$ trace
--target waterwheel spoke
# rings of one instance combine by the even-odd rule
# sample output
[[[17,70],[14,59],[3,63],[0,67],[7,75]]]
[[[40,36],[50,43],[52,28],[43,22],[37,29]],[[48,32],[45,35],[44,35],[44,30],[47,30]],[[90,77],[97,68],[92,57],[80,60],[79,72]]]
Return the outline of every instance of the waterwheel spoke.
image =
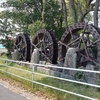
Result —
[[[18,52],[19,50],[19,49],[15,43],[14,45],[17,50]]]
[[[76,39],[67,44],[67,46],[69,46],[74,43],[80,40],[80,37]]]
[[[20,53],[24,61],[26,61],[26,59],[22,53]]]
[[[87,56],[89,57],[89,54],[85,43],[83,38],[81,38],[82,40],[83,45]]]
[[[20,51],[24,50],[27,46],[26,45],[20,49]]]
[[[66,48],[70,47],[64,43],[60,41],[58,43],[61,45],[65,46]]]
[[[69,26],[69,32],[73,40],[73,34]]]
[[[83,28],[83,33],[82,31],[83,35],[82,33],[83,36],[85,32],[86,32],[86,30],[88,23],[85,23],[84,27]]]
[[[76,57],[78,57],[77,60],[78,61],[77,65],[81,65],[80,64],[83,66],[86,66],[90,61],[91,65],[93,62],[95,65],[100,65],[100,64],[98,64],[98,62],[100,63],[100,54],[99,56],[100,52],[100,38],[99,40],[100,34],[97,28],[96,28],[92,25],[88,25],[88,23],[77,23],[73,25],[72,25],[69,30],[66,30],[62,36],[61,39],[62,42],[59,42],[60,46],[59,48],[62,50],[59,50],[60,58],[59,56],[60,60],[60,61],[64,59],[67,51],[69,47],[76,48],[76,52],[78,56]],[[74,39],[75,34],[79,33],[77,34],[79,34],[78,38],[76,39]],[[80,66],[76,66],[78,67]]]
[[[16,48],[19,53],[18,61],[19,60],[26,61],[30,61],[30,49],[31,43],[30,45],[30,40],[27,34],[18,34],[18,36],[16,38],[15,45],[14,43],[15,50]],[[28,51],[28,52],[27,53],[27,51]]]
[[[41,54],[40,56],[40,60],[42,60],[45,61],[43,60],[50,62],[51,63],[55,63],[53,64],[57,63],[58,51],[58,46],[56,40],[56,39],[53,34],[49,31],[45,30],[47,29],[41,29],[43,30],[39,30],[34,37],[32,41],[32,50],[33,52],[35,48],[38,49]],[[39,38],[38,42],[37,40],[37,33],[39,37]]]
[[[39,50],[39,51],[44,57],[50,61],[50,60],[42,51],[41,49],[40,51],[40,49],[36,47],[37,46],[32,43],[33,46],[38,50]]]
[[[37,40],[39,43],[40,38],[39,40],[39,35],[37,33]]]
[[[19,39],[18,40],[18,44],[16,45],[17,47],[21,45],[23,40],[21,39],[23,38]]]
[[[100,66],[100,64],[96,62],[96,59],[91,59],[93,58],[88,57],[85,55],[81,53],[81,55],[87,59],[88,61],[87,62],[91,61],[92,62],[97,65]]]
[[[44,41],[40,40],[42,41],[39,41],[36,45],[36,47],[42,43]]]
[[[87,47],[91,47],[96,46],[96,44],[100,42],[100,39],[97,40],[93,42],[88,45],[87,46]]]
[[[46,49],[50,46],[54,45],[53,44],[53,42],[50,43],[46,45],[48,46],[43,47]]]

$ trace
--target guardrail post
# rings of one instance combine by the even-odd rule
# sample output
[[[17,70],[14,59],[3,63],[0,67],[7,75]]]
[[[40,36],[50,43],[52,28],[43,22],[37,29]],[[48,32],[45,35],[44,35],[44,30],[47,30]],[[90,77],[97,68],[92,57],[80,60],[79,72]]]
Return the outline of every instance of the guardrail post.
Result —
[[[34,65],[32,63],[32,87],[33,87],[34,75]]]

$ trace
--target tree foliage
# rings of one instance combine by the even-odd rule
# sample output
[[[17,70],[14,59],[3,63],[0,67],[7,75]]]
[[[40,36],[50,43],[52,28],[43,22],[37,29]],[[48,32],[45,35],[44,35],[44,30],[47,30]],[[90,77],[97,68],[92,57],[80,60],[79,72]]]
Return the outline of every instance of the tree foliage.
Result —
[[[2,36],[1,40],[0,41],[1,45],[2,43],[3,45],[8,51],[8,54],[10,57],[11,53],[12,49],[13,51],[13,44],[14,46],[13,42],[14,42],[11,36],[13,35],[11,34],[15,34],[13,32],[15,31],[13,29],[16,27],[12,26],[14,25],[10,23],[12,22],[7,19],[2,19],[4,20],[0,20],[0,36]]]
[[[16,28],[10,27],[7,29],[6,27],[4,30],[1,29],[1,31],[5,31],[12,30],[3,34],[13,34],[13,29],[15,29],[14,32],[19,32],[24,33],[32,35],[31,36],[35,34],[36,31],[42,28],[47,28],[48,30],[52,30],[53,32],[56,36],[58,40],[60,39],[64,31],[67,26],[74,23],[79,22],[85,21],[87,15],[91,16],[89,14],[90,10],[91,12],[94,8],[94,4],[91,2],[94,0],[5,0],[7,1],[0,6],[7,8],[6,10],[0,13],[0,17],[2,20],[0,23],[0,24],[5,26],[5,25],[1,23],[5,23],[4,20],[10,20],[11,22],[10,24],[18,26]],[[9,23],[8,21],[7,23]]]
[[[32,36],[39,30],[45,28],[45,23],[44,25],[41,21],[37,20],[37,21],[29,25],[28,29],[30,33],[31,37]]]
[[[29,28],[29,26],[37,22],[38,21],[43,22],[41,23],[45,24],[45,28],[46,28],[53,31],[58,38],[60,38],[60,37],[65,25],[64,22],[64,17],[63,12],[60,6],[58,1],[56,0],[32,0],[34,1],[30,0],[7,0],[7,2],[3,4],[3,6],[8,7],[12,8],[11,9],[9,12],[9,17],[13,22],[13,23],[18,25],[22,30],[25,33],[29,33],[30,35],[29,31],[30,33]]]

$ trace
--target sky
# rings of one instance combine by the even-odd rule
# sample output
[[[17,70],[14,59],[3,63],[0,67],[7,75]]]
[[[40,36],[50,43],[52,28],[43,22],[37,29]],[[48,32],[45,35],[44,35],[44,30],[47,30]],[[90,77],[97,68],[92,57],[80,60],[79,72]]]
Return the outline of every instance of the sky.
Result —
[[[0,0],[0,4],[6,1],[7,0]],[[0,6],[0,11],[3,11],[4,9],[5,8],[1,8]]]

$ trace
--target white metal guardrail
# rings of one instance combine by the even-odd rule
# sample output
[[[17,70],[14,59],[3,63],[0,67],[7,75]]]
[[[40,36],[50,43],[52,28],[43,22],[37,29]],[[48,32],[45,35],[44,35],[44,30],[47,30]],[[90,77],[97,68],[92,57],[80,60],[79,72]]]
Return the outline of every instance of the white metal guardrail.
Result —
[[[97,100],[97,99],[83,95],[69,91],[59,88],[55,87],[45,84],[35,81],[34,78],[35,77],[34,74],[41,75],[39,76],[44,76],[52,78],[61,80],[70,82],[75,83],[76,83],[89,86],[93,87],[100,88],[100,86],[98,85],[86,83],[78,81],[67,79],[54,76],[43,74],[39,73],[34,71],[34,67],[37,66],[45,67],[49,68],[47,67],[53,68],[64,69],[76,71],[87,72],[100,74],[100,71],[87,70],[81,69],[70,68],[66,67],[62,67],[50,65],[37,64],[33,63],[18,61],[6,59],[1,59],[0,57],[0,60],[2,60],[6,61],[5,66],[4,64],[0,64],[1,65],[6,67],[6,70],[4,70],[0,69],[0,70],[9,74],[17,77],[31,82],[36,84],[44,86],[50,88],[61,91],[67,93],[80,97],[90,100]],[[15,74],[8,72],[8,69],[9,67],[14,69],[19,70],[32,74],[32,80],[30,80],[28,79]],[[24,70],[20,68],[16,68],[14,67],[8,66],[8,62],[13,62],[17,63],[28,64],[33,66],[32,71],[30,71]]]

